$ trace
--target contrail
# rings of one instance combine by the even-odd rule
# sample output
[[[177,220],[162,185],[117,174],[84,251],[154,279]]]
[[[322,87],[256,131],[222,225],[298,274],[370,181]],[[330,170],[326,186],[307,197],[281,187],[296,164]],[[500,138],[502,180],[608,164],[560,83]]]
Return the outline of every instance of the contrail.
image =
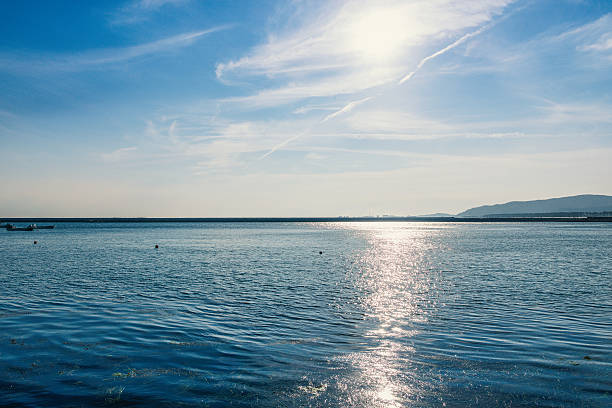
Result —
[[[373,98],[371,97],[367,97],[360,100],[350,102],[342,108],[328,115],[315,124],[299,134],[292,137],[282,142],[275,146],[266,153],[259,158],[260,161],[273,153],[280,148],[297,139],[307,134],[317,125],[325,122],[336,117],[337,116],[350,111],[356,106],[365,102]]]
[[[420,70],[424,64],[433,59],[443,54],[459,45],[464,42],[470,38],[475,36],[481,33],[487,29],[492,25],[490,24],[484,26],[473,32],[466,34],[454,42],[442,49],[429,56],[426,57],[420,61],[415,70],[411,72],[402,78],[398,83],[398,85],[403,83],[412,78],[414,74]]]
[[[402,78],[397,85],[402,84],[411,78],[421,69],[424,64],[433,59],[443,54],[453,48],[461,44],[467,40],[473,37],[478,35],[494,26],[500,22],[508,18],[513,15],[517,12],[525,8],[527,6],[522,6],[515,10],[505,14],[496,20],[489,23],[481,27],[477,30],[473,32],[466,34],[454,42],[442,49],[427,57],[420,61],[415,70],[411,72]]]
[[[273,147],[266,153],[261,156],[260,156],[258,160],[261,160],[265,158],[280,148],[297,139],[309,133],[312,128],[313,127],[311,127],[301,133],[290,138],[278,144]]]
[[[342,108],[328,115],[318,123],[323,123],[329,120],[334,118],[339,115],[344,113],[349,112],[355,107],[358,105],[363,103],[373,98],[371,97],[366,97],[366,98],[359,100],[350,102]]]

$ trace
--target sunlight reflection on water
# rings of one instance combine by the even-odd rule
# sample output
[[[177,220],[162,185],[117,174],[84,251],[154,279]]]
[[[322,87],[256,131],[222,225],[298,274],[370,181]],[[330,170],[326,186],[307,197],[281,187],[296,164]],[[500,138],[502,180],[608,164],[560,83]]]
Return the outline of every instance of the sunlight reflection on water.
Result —
[[[355,353],[348,357],[352,365],[357,368],[358,378],[346,380],[363,385],[362,404],[377,407],[401,407],[406,400],[415,399],[416,382],[406,370],[405,361],[414,349],[407,340],[418,332],[413,327],[415,322],[426,323],[428,310],[423,309],[423,304],[429,302],[428,293],[432,287],[435,276],[430,272],[424,255],[426,251],[432,249],[432,236],[439,232],[434,228],[415,228],[399,223],[355,223],[342,226],[364,233],[368,242],[368,248],[357,260],[357,266],[362,272],[361,277],[356,283],[362,293],[368,294],[363,298],[363,304],[372,326],[366,333],[374,346],[365,352]]]

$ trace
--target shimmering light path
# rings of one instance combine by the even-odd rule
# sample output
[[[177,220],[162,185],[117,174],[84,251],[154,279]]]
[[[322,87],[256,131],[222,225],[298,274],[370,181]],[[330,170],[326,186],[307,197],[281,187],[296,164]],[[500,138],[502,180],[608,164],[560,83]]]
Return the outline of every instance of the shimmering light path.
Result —
[[[0,405],[51,406],[97,405],[102,406],[349,406],[360,407],[441,406],[609,406],[612,402],[612,229],[609,224],[450,224],[418,223],[104,224],[66,223],[51,231],[0,233]]]

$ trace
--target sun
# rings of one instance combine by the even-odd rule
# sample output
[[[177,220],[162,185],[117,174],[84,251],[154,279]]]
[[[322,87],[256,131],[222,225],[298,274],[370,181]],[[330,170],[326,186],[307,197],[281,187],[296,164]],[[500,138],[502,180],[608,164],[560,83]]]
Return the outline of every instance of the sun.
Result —
[[[381,63],[400,56],[405,46],[409,28],[408,23],[402,15],[392,8],[378,8],[380,9],[369,10],[357,15],[354,20],[348,23],[346,35],[346,45],[350,52],[369,63]]]

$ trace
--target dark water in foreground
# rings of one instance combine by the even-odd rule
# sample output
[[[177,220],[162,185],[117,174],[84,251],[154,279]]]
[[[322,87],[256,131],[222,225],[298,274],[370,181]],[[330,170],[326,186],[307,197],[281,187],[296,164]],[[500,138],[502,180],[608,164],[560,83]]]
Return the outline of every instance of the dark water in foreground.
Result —
[[[328,406],[333,407],[574,406],[602,407],[612,406],[612,224],[437,224],[433,223],[93,224],[59,224],[54,231],[0,232],[0,406]]]

